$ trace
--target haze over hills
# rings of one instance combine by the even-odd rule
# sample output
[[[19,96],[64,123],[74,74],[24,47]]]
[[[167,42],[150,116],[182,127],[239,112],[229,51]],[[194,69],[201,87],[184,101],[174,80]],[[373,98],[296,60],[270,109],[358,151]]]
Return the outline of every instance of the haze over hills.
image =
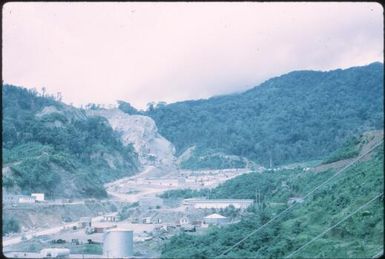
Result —
[[[384,252],[384,108],[383,7],[375,3],[209,3],[73,3],[16,3],[4,4],[2,83],[2,252],[6,258],[361,258],[380,258]]]
[[[383,64],[377,62],[366,66],[335,70],[326,72],[312,71],[297,71],[273,78],[248,91],[238,94],[215,97],[206,100],[188,101],[152,107],[144,113],[155,120],[161,134],[175,145],[178,156],[191,147],[195,147],[192,156],[184,162],[186,168],[209,168],[221,166],[222,161],[214,154],[221,153],[243,157],[268,167],[271,159],[274,165],[280,165],[295,162],[320,159],[340,146],[345,141],[352,136],[373,129],[383,128]]]
[[[373,197],[383,192],[383,144],[378,146],[383,139],[383,64],[374,63],[367,66],[326,72],[308,71],[296,71],[269,80],[254,88],[242,93],[214,97],[209,99],[151,106],[147,111],[138,111],[126,102],[120,100],[118,108],[106,109],[95,104],[79,109],[63,103],[60,98],[10,85],[3,85],[3,130],[2,134],[3,154],[3,192],[9,194],[29,194],[43,191],[49,201],[58,198],[75,198],[81,201],[68,206],[80,213],[71,213],[74,218],[115,209],[115,201],[127,204],[119,209],[119,216],[128,217],[129,210],[146,217],[151,213],[170,213],[176,216],[187,211],[182,207],[172,208],[165,204],[146,209],[140,206],[140,199],[164,199],[173,204],[184,198],[199,197],[214,199],[254,199],[258,189],[262,203],[254,204],[244,211],[229,207],[215,211],[204,210],[203,214],[219,213],[237,221],[222,227],[210,227],[198,235],[175,232],[167,239],[157,240],[156,254],[165,257],[216,257],[256,228],[264,224],[287,208],[290,198],[302,196],[365,152],[376,146],[375,150],[316,193],[305,203],[228,253],[224,257],[284,257]],[[301,252],[305,257],[318,256],[361,257],[378,253],[383,247],[383,199],[379,196],[370,206]],[[22,205],[16,212],[8,203],[4,233],[18,232],[21,226],[31,228],[40,212],[29,212],[24,216]],[[51,216],[39,221],[40,227],[49,217],[52,224],[60,224],[67,210],[48,212],[57,205],[49,204],[46,211]],[[91,197],[103,199],[112,206],[94,208],[84,201]],[[313,164],[310,168],[290,165],[295,162]],[[226,175],[226,170],[201,170],[230,168],[234,175]],[[269,166],[271,160],[275,169],[266,170],[260,165]],[[220,179],[219,185],[203,185]],[[159,198],[154,196],[166,190]]]
[[[374,63],[366,66],[326,72],[308,71],[296,71],[269,80],[254,88],[242,93],[216,97],[210,99],[157,105],[144,112],[137,111],[127,103],[120,101],[119,109],[111,110],[90,106],[84,110],[67,105],[52,97],[14,86],[3,85],[3,166],[5,187],[10,191],[19,192],[43,191],[60,196],[104,196],[103,183],[136,173],[142,166],[149,165],[162,168],[156,175],[161,175],[163,170],[175,170],[179,167],[192,169],[211,168],[252,167],[259,164],[269,166],[270,159],[276,165],[320,159],[342,145],[349,138],[365,131],[382,128],[383,122],[383,63]]]

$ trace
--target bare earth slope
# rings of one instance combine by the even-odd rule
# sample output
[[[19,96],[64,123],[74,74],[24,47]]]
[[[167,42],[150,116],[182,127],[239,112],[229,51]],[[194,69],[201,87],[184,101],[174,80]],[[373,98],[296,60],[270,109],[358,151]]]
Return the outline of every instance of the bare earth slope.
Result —
[[[384,135],[384,134],[383,130],[375,130],[373,131],[368,131],[364,133],[362,138],[363,140],[360,144],[360,151],[358,155],[359,156],[360,156],[365,153],[370,149],[377,144],[383,139]],[[353,157],[355,158],[352,158],[341,160],[331,163],[326,164],[322,164],[316,167],[312,168],[313,171],[318,172],[327,171],[325,170],[333,169],[338,170],[342,168],[357,158]],[[370,155],[368,155],[368,156],[362,159],[362,161],[370,159]]]
[[[87,110],[87,114],[92,115],[98,115],[106,118],[113,129],[121,134],[121,139],[124,145],[132,144],[137,154],[138,154],[141,165],[145,167],[150,166],[160,169],[153,172],[155,174],[160,174],[163,172],[170,172],[176,170],[176,164],[175,149],[172,143],[159,134],[154,120],[147,116],[137,115],[130,115],[118,109],[100,109],[98,110]]]

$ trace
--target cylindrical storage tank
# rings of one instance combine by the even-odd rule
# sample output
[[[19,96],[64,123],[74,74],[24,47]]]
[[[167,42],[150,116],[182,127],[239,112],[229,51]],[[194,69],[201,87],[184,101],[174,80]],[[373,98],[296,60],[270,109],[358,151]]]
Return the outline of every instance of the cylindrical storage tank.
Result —
[[[133,256],[133,231],[131,230],[119,228],[108,230],[104,233],[103,240],[103,256],[107,258],[120,258]]]

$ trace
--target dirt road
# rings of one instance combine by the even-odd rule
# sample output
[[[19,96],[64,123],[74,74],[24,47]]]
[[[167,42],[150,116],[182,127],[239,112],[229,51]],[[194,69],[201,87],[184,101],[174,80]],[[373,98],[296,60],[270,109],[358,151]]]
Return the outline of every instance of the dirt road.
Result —
[[[73,226],[77,226],[79,223],[79,221],[75,222],[73,222],[50,228],[41,230],[34,231],[30,231],[24,234],[26,239],[28,240],[33,238],[34,237],[46,235],[51,235],[59,232],[64,228],[72,228]],[[12,245],[19,243],[23,241],[22,238],[23,234],[18,235],[20,236],[9,238],[3,238],[3,247],[9,246]],[[103,216],[96,216],[98,217],[93,217],[91,220],[94,222],[99,221],[103,219]],[[109,213],[106,215],[115,215],[118,213],[114,212],[116,213]]]

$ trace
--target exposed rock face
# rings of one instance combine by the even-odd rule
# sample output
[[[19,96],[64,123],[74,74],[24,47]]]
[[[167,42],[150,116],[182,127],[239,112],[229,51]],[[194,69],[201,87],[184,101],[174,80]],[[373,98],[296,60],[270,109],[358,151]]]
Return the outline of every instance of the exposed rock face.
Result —
[[[175,147],[169,141],[159,134],[155,123],[153,119],[147,116],[137,115],[130,115],[125,113],[118,109],[100,109],[98,110],[87,110],[87,115],[96,115],[105,117],[113,129],[121,134],[121,139],[124,145],[132,144],[138,155],[140,163],[144,166],[154,166],[162,170],[172,171],[176,169]]]
[[[76,120],[80,120],[87,119],[87,117],[85,113],[81,110],[65,104],[61,103],[61,105],[59,106],[52,106],[54,105],[44,107],[40,112],[36,114],[36,117],[41,118],[47,115],[53,114],[55,113],[60,114],[64,116],[69,120],[75,119]]]
[[[52,106],[45,106],[40,112],[35,115],[38,117],[42,117],[46,115],[54,113],[57,113],[64,114],[58,110],[55,106],[51,105]]]

